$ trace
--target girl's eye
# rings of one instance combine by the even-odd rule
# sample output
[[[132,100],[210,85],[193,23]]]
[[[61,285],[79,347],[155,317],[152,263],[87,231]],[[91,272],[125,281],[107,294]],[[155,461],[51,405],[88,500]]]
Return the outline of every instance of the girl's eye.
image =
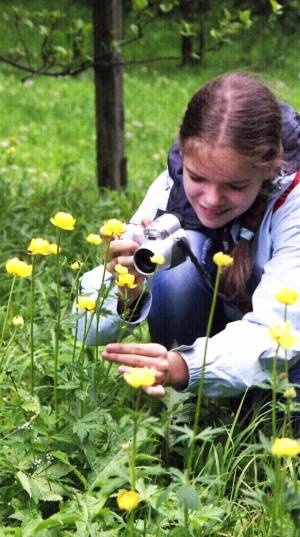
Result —
[[[190,179],[194,182],[199,183],[204,181],[205,179],[201,177],[197,176],[190,175]]]
[[[229,187],[231,190],[238,191],[242,191],[246,189],[248,185],[244,185],[232,184],[233,185],[229,185]]]

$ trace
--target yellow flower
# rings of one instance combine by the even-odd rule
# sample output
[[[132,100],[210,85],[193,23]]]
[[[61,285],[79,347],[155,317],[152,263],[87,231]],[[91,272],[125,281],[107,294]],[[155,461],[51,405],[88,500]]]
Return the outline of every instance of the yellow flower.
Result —
[[[111,237],[114,235],[120,236],[124,233],[126,229],[125,224],[120,221],[116,219],[111,219],[107,221],[106,221],[100,230],[100,234],[106,237]]]
[[[12,135],[8,137],[8,142],[11,144],[15,144],[16,142],[16,136]]]
[[[124,266],[120,264],[116,264],[114,269],[117,274],[127,274],[128,272],[128,271],[127,267]]]
[[[292,288],[282,288],[280,291],[275,294],[275,298],[281,303],[287,305],[292,305],[297,301],[299,297],[299,293],[295,290]]]
[[[300,443],[297,441],[293,439],[282,437],[284,438],[276,438],[273,443],[272,448],[272,454],[276,456],[282,457],[286,457],[295,456],[299,454],[300,454]]]
[[[294,387],[290,387],[284,391],[283,396],[288,399],[293,399],[297,397],[297,395],[296,391]]]
[[[102,240],[98,234],[92,234],[92,233],[87,236],[86,237],[86,241],[91,244],[96,245],[98,245],[102,243]]]
[[[281,325],[277,325],[268,327],[270,335],[276,342],[280,346],[287,350],[293,347],[300,338],[300,334],[296,332],[293,328],[292,323],[288,320]]]
[[[156,374],[155,368],[144,367],[140,368],[136,367],[131,369],[130,371],[124,374],[124,378],[126,382],[135,388],[143,387],[148,386],[152,386],[155,382],[155,372]]]
[[[135,283],[135,276],[131,274],[125,273],[119,273],[118,278],[116,281],[116,284],[121,287],[127,287],[130,289],[132,289],[136,287],[137,286]]]
[[[8,147],[5,151],[6,155],[10,156],[15,154],[16,152],[16,151],[15,147],[9,146],[11,147]]]
[[[16,257],[17,258],[12,258],[7,261],[6,264],[6,271],[11,274],[15,276],[17,276],[23,278],[30,276],[31,276],[32,272],[32,265],[29,265],[25,262],[20,260]]]
[[[213,261],[217,266],[221,267],[225,267],[229,266],[233,264],[233,258],[230,256],[220,251],[213,255]]]
[[[133,490],[127,491],[122,489],[118,492],[117,497],[117,502],[119,509],[124,509],[122,510],[130,511],[136,508],[138,505],[140,501],[140,496],[137,492]]]
[[[75,226],[76,221],[70,213],[62,212],[58,212],[53,216],[55,217],[50,218],[51,223],[57,227],[66,230],[73,230]]]
[[[161,255],[157,254],[154,254],[151,258],[150,256],[150,261],[155,264],[159,265],[163,265],[165,262],[165,258]]]
[[[85,309],[90,311],[94,311],[96,307],[96,301],[89,297],[83,296],[79,296],[78,299],[76,306],[80,309]]]
[[[41,255],[48,255],[51,253],[49,247],[50,246],[48,240],[47,240],[40,238],[33,238],[30,243],[27,249],[28,253],[32,255],[40,254]]]
[[[17,328],[22,328],[24,325],[24,320],[22,316],[20,315],[16,315],[18,316],[14,316],[12,320],[12,324]]]
[[[72,270],[75,271],[79,270],[81,267],[82,265],[83,264],[77,261],[73,261],[75,262],[71,263],[71,265],[70,265]]]
[[[57,255],[58,253],[58,245],[54,243],[50,243],[49,246],[49,253],[52,254]],[[59,253],[61,252],[61,248],[59,248]]]

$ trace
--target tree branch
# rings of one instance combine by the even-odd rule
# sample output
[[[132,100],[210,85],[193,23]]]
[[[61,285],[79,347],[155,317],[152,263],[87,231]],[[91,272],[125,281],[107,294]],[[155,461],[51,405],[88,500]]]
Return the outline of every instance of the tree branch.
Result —
[[[24,71],[33,75],[39,75],[55,77],[64,76],[74,76],[80,73],[93,66],[93,62],[89,60],[89,61],[84,62],[77,67],[72,69],[71,67],[67,66],[58,71],[50,71],[49,68],[57,66],[54,63],[51,67],[51,64],[46,65],[39,68],[31,68],[17,61],[0,54],[0,61],[18,69]]]
[[[170,56],[159,56],[151,58],[143,58],[113,62],[104,59],[109,55],[105,54],[94,61],[88,60],[73,68],[70,66],[65,66],[57,64],[45,64],[39,68],[29,67],[13,59],[0,54],[0,61],[18,69],[26,72],[34,76],[38,75],[54,77],[67,76],[75,76],[90,68],[94,68],[96,65],[105,67],[112,66],[110,67],[144,64],[162,61],[181,61],[181,57],[172,55]],[[221,42],[205,50],[205,52],[212,52],[220,49],[225,44]],[[58,67],[62,68],[59,70],[50,70]]]

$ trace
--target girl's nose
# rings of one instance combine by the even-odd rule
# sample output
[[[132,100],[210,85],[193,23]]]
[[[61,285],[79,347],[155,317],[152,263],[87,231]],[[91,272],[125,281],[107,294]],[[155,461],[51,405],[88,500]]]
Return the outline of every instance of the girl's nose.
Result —
[[[205,191],[203,199],[207,208],[217,208],[221,206],[224,202],[224,197],[219,187],[214,185],[208,185]]]

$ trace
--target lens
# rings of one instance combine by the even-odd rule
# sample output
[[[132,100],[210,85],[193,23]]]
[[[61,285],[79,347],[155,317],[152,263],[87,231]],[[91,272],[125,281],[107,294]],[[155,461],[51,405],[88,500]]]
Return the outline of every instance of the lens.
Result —
[[[135,252],[134,257],[134,261],[136,266],[139,271],[145,274],[150,274],[154,273],[156,268],[156,264],[151,262],[150,257],[154,256],[153,255],[153,252],[147,249],[143,248],[140,248]]]

